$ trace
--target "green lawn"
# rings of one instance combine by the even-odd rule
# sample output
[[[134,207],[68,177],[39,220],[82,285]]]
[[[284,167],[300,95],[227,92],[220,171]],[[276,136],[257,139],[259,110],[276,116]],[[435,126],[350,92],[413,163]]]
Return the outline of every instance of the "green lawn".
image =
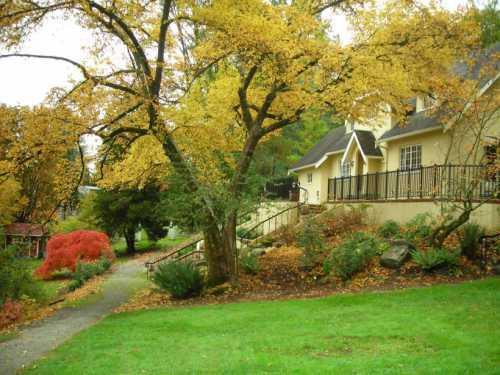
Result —
[[[175,239],[165,238],[156,241],[148,240],[148,239],[136,241],[136,252],[138,253],[150,251],[156,249],[164,250],[180,243],[186,239],[185,237],[179,237]],[[121,239],[112,245],[114,251],[117,256],[126,256],[126,244],[124,239]]]
[[[40,286],[42,294],[39,298],[40,302],[45,303],[50,302],[55,299],[58,295],[60,289],[64,287],[68,282],[68,280],[62,279],[57,278],[52,280],[40,280],[35,278],[35,282]],[[27,258],[22,261],[25,262],[25,266],[30,269],[32,273],[43,263],[43,259],[37,259]]]
[[[243,303],[187,308],[170,308],[113,315],[75,337],[38,363],[36,369],[28,370],[26,374],[89,374],[259,374],[263,373],[304,374],[498,374],[500,367],[500,278],[492,278],[482,281],[393,292],[340,295],[320,299],[271,302]]]

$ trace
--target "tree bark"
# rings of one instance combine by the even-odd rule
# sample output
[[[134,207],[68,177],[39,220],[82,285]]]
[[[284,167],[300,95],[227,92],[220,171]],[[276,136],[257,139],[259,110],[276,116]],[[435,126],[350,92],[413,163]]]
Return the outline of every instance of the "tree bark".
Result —
[[[236,276],[236,258],[237,254],[236,243],[236,215],[231,215],[224,227],[220,230],[218,226],[214,221],[205,226],[204,233],[205,251],[208,268],[208,278],[207,283],[211,286],[234,280]]]
[[[135,247],[135,228],[127,228],[124,233],[125,241],[126,239],[127,250],[127,254],[134,254],[136,250]]]

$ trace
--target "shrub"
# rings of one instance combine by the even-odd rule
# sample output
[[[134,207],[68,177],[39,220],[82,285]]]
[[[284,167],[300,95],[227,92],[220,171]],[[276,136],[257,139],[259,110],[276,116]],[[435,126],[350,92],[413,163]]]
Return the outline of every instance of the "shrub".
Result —
[[[303,227],[297,235],[297,239],[298,245],[302,248],[303,254],[300,260],[303,268],[310,270],[317,264],[321,255],[325,251],[323,231],[325,226],[312,219],[308,219],[305,223]]]
[[[239,263],[241,268],[245,273],[253,275],[257,274],[260,270],[261,269],[257,256],[251,253],[246,253],[248,254],[243,254],[240,258]]]
[[[105,257],[110,260],[114,259],[114,254],[110,245],[107,235],[103,233],[94,231],[77,231],[67,234],[61,234],[53,236],[48,242],[47,247],[47,257],[44,263],[36,270],[36,274],[43,279],[47,279],[51,277],[53,272],[67,268],[74,272],[79,261],[84,262],[89,262],[97,260],[101,257]]]
[[[280,241],[284,243],[285,245],[289,246],[293,244],[295,242],[297,234],[295,227],[292,225],[285,225],[281,227],[280,227],[273,236],[275,241]]]
[[[399,224],[396,221],[392,220],[388,220],[383,223],[383,224],[379,226],[378,231],[377,231],[380,236],[387,239],[389,238],[393,238],[400,234],[401,229]]]
[[[81,279],[73,279],[68,285],[68,289],[69,291],[73,291],[83,286],[84,284],[83,280]]]
[[[69,290],[74,290],[84,285],[86,281],[97,275],[100,275],[110,268],[112,264],[110,260],[104,257],[96,262],[84,263],[78,262],[75,272],[71,275],[73,279],[68,286]]]
[[[0,307],[0,329],[5,328],[21,319],[23,314],[23,306],[21,302],[8,299]]]
[[[169,262],[160,264],[152,278],[153,282],[161,289],[171,294],[173,298],[182,299],[198,296],[202,291],[204,283],[203,277],[199,269],[191,262]]]
[[[433,233],[433,228],[436,224],[435,220],[432,217],[429,213],[425,213],[421,214],[418,214],[405,225],[405,232],[403,236],[409,241],[414,241],[417,239],[424,239],[429,237]]]
[[[469,223],[463,226],[463,234],[460,239],[460,247],[461,253],[470,259],[475,259],[477,250],[479,248],[481,237],[484,236],[484,229],[480,225],[473,223]]]
[[[323,220],[325,227],[324,234],[329,237],[337,235],[340,235],[354,231],[357,227],[363,224],[363,219],[366,214],[364,208],[351,208],[353,209],[342,211],[337,210],[330,213],[329,212]]]
[[[363,233],[357,233],[350,238],[346,240],[333,250],[323,266],[326,273],[332,271],[344,281],[349,279],[355,274],[363,270],[368,264],[373,257],[379,251],[380,243],[373,237]]]
[[[431,248],[426,251],[411,251],[412,258],[417,265],[425,271],[429,271],[439,267],[444,266],[454,267],[458,265],[459,261],[460,251],[448,251],[445,249],[435,249]]]
[[[237,237],[250,240],[255,239],[261,236],[262,236],[262,231],[256,228],[257,229],[249,230],[250,229],[239,227],[236,231]]]
[[[25,262],[17,256],[18,250],[16,246],[11,245],[5,249],[0,250],[0,306],[8,300],[16,300],[25,295],[30,297],[37,298],[42,294],[39,284],[33,279],[30,269],[26,267]]]

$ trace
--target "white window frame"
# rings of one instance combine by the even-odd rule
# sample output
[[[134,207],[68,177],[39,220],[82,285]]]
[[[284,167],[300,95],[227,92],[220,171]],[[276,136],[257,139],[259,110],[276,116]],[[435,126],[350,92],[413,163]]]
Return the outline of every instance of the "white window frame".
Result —
[[[346,161],[343,163],[342,164],[342,160],[339,160],[338,166],[339,172],[340,177],[349,177],[351,174],[351,163],[350,161]]]
[[[307,178],[307,183],[310,184],[312,184],[313,180],[313,173],[307,173],[306,180]]]
[[[399,169],[403,171],[409,171],[413,170],[418,169],[422,166],[422,144],[413,144],[411,145],[406,145],[401,147],[399,153]]]

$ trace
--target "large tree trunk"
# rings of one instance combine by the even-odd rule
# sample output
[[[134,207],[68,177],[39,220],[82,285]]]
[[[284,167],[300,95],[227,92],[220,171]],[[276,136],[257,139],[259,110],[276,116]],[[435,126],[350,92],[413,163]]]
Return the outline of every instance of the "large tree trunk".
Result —
[[[125,241],[126,239],[127,250],[127,254],[134,254],[136,249],[135,248],[135,228],[127,228],[124,233]]]
[[[215,221],[207,225],[203,232],[204,233],[205,251],[208,268],[208,279],[207,281],[209,285],[217,285],[229,281],[234,281],[237,276],[237,266],[236,229],[236,214],[233,214],[227,221],[221,231]]]

